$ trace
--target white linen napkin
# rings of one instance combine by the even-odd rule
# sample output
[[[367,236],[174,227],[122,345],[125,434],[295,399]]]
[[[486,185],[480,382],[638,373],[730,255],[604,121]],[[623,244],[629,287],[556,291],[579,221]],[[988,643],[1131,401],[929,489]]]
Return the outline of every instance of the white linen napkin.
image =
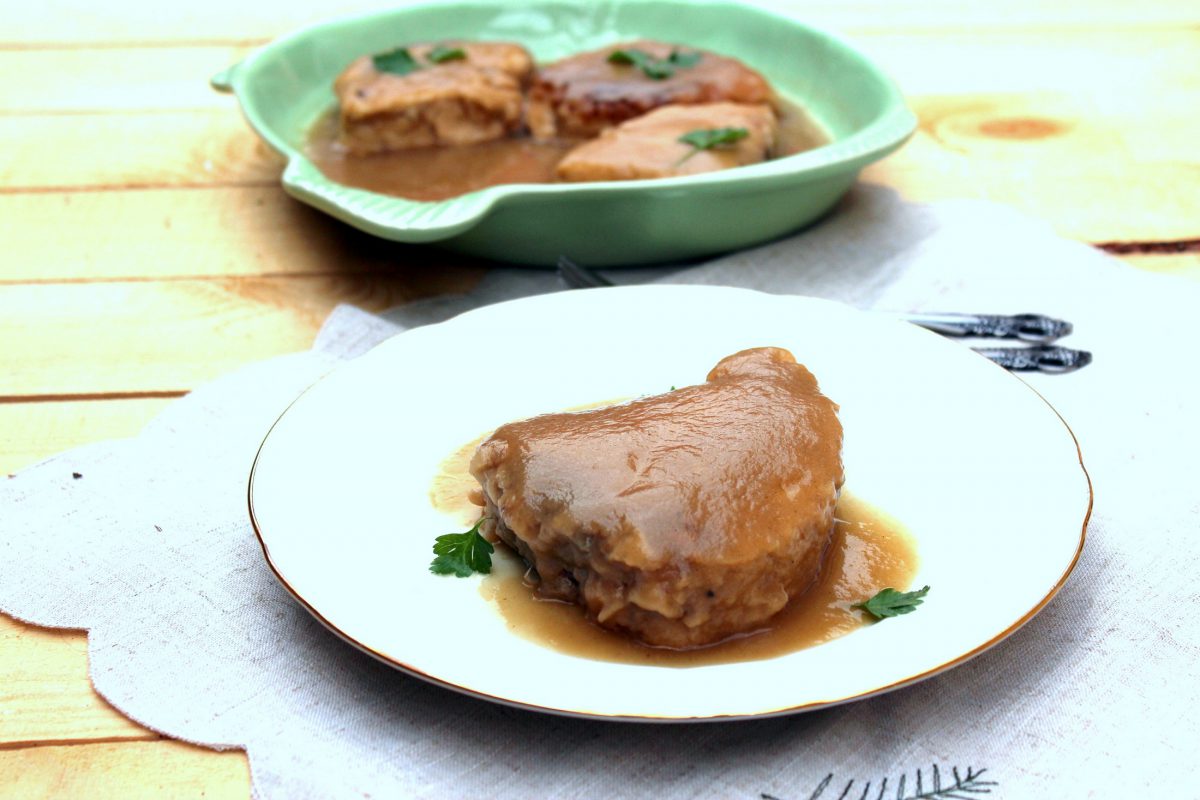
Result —
[[[966,201],[912,206],[887,189],[863,185],[816,227],[785,240],[687,269],[610,271],[618,282],[714,283],[835,298],[867,309],[1045,313],[1074,321],[1076,333],[1063,344],[1095,351],[1095,363],[1076,374],[1025,378],[1062,413],[1078,438],[1095,490],[1095,506],[1082,559],[1060,595],[1029,624],[1000,645],[947,673],[883,696],[796,716],[737,723],[654,725],[570,719],[493,705],[421,682],[362,655],[323,628],[280,587],[267,569],[246,515],[246,474],[267,428],[296,395],[325,372],[392,334],[490,302],[559,288],[550,273],[498,268],[470,295],[421,301],[379,317],[344,306],[329,318],[312,351],[250,365],[176,402],[135,439],[104,443],[61,454],[0,483],[0,610],[36,624],[88,629],[93,684],[127,715],[167,735],[216,747],[247,748],[256,797],[693,797],[809,799],[994,796],[1010,798],[1196,796],[1189,764],[1200,747],[1200,625],[1196,620],[1200,467],[1193,347],[1200,342],[1200,285],[1137,271],[1003,208]],[[951,792],[956,772],[967,786]]]

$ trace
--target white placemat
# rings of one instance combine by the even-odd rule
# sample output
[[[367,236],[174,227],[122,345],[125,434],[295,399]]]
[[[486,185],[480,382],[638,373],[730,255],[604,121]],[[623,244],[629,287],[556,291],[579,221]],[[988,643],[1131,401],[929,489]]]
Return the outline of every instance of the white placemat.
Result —
[[[471,295],[415,303],[381,317],[344,306],[331,315],[313,350],[249,366],[177,401],[136,439],[105,443],[62,454],[0,483],[0,610],[36,624],[88,629],[92,679],[98,691],[129,716],[164,734],[213,746],[247,748],[257,797],[691,797],[810,799],[992,796],[1010,798],[1197,796],[1189,764],[1200,746],[1200,639],[1194,571],[1200,515],[1200,408],[1193,378],[1200,286],[1137,271],[1002,208],[967,202],[914,207],[885,189],[860,185],[834,216],[796,237],[686,270],[610,272],[620,282],[666,281],[716,283],[830,297],[869,309],[1047,313],[1074,321],[1077,332],[1062,343],[1095,351],[1095,364],[1075,374],[1027,378],[1065,417],[1079,439],[1097,496],[1086,547],[1073,577],[1049,607],[1008,641],[951,672],[885,696],[788,718],[722,724],[646,725],[568,719],[496,706],[424,684],[360,654],[318,625],[271,577],[246,517],[246,474],[266,429],[295,395],[328,370],[391,334],[495,300],[559,289],[549,273],[496,269]],[[950,792],[956,771],[968,786]]]

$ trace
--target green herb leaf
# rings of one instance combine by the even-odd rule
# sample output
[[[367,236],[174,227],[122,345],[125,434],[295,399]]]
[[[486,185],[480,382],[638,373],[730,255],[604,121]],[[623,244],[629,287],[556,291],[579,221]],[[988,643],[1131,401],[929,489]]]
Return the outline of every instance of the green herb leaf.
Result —
[[[685,53],[678,50],[673,50],[667,60],[671,64],[680,68],[689,68],[694,66],[701,60],[702,56],[701,52],[694,51]]]
[[[625,50],[619,49],[611,52],[607,58],[608,63],[623,65],[636,65],[640,59],[644,59],[650,57],[645,52],[637,49]]]
[[[917,591],[909,592],[900,592],[892,588],[885,588],[867,601],[855,604],[851,608],[861,608],[877,619],[882,619],[910,613],[920,605],[930,589],[928,585]]]
[[[381,54],[374,55],[372,59],[376,71],[400,75],[406,75],[421,68],[421,66],[406,48],[401,47]]]
[[[460,47],[452,48],[439,44],[432,48],[427,55],[428,60],[433,63],[440,64],[448,61],[459,60],[465,60],[467,57],[466,50]]]
[[[739,128],[726,127],[711,129],[696,129],[688,132],[678,137],[678,141],[690,145],[697,151],[710,149],[724,145],[732,144],[745,138],[750,134],[747,128]]]
[[[674,49],[666,59],[660,59],[642,50],[635,48],[626,50],[618,49],[609,54],[607,61],[614,64],[635,66],[639,69],[648,77],[655,80],[662,80],[672,77],[677,69],[695,66],[702,59],[702,53],[696,52],[684,53]]]
[[[693,149],[675,163],[677,167],[699,152],[735,143],[749,135],[749,131],[745,128],[736,128],[726,127],[713,129],[696,129],[688,132],[678,137],[677,141],[690,145]]]
[[[432,561],[429,568],[432,573],[440,575],[454,574],[458,577],[466,577],[475,572],[486,574],[491,572],[491,555],[494,551],[494,546],[483,537],[478,530],[487,517],[482,517],[468,532],[445,534],[436,538],[433,551],[437,557]]]

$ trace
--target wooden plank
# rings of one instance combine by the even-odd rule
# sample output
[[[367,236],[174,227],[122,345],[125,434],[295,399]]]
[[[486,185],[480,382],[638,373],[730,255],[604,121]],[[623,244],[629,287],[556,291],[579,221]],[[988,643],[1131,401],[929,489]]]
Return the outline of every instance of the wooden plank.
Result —
[[[172,401],[168,398],[139,398],[131,399],[13,403],[0,403],[0,480],[54,454],[90,443],[134,436]],[[0,650],[0,675],[4,674],[5,653]]]
[[[107,3],[101,9],[82,0],[59,0],[42,4],[6,4],[0,7],[0,43],[8,47],[58,43],[241,41],[264,39],[329,17],[393,5],[375,0],[352,0],[333,7],[320,0],[287,0],[248,4],[232,0],[212,0],[202,5],[181,6],[169,15],[148,14],[135,0]],[[1133,4],[1119,0],[1062,0],[1050,4],[1036,0],[1015,0],[1009,3],[964,3],[947,0],[925,0],[900,4],[877,0],[842,2],[835,0],[764,0],[763,5],[794,14],[813,23],[842,29],[869,26],[892,29],[939,29],[984,26],[1008,28],[1102,26],[1133,28],[1194,23],[1200,14],[1191,0],[1159,0],[1154,3]]]
[[[1010,32],[970,28],[950,34],[933,31],[893,31],[886,27],[852,36],[852,41],[882,67],[910,97],[965,95],[969,96],[1014,94],[1067,95],[1087,101],[1099,109],[1121,114],[1135,108],[1170,106],[1200,90],[1200,72],[1194,66],[1200,30],[1193,26],[1133,33],[1124,28]]]
[[[0,115],[0,191],[7,192],[50,189],[176,187],[231,185],[277,185],[284,161],[254,134],[238,113],[231,109],[153,113],[45,115]]]
[[[1131,254],[1119,256],[1125,261],[1148,271],[1165,274],[1200,282],[1200,247],[1196,247],[1193,251],[1174,254]]]
[[[265,287],[262,279],[248,279],[254,282],[240,287],[236,281],[46,285],[11,285],[0,287],[0,338],[10,344],[4,372],[0,377],[0,396],[31,396],[141,391],[185,390],[254,359],[305,348],[331,303],[322,303],[310,281],[307,295],[295,293],[296,281]]]
[[[921,120],[918,134],[901,153],[866,172],[869,178],[897,186],[908,197],[924,200],[972,196],[1011,204],[1050,222],[1065,236],[1094,241],[1112,239],[1189,239],[1200,235],[1195,187],[1200,176],[1200,122],[1192,111],[1200,100],[1200,71],[1187,67],[1200,44],[1200,31],[1193,29],[1132,35],[1124,31],[1033,32],[1016,35],[974,31],[960,36],[882,33],[862,38],[860,43],[897,79]]]
[[[114,709],[93,690],[89,679],[86,634],[81,631],[48,629],[27,625],[0,613],[0,738],[0,749],[16,744],[43,741],[64,742],[82,740],[135,740],[158,739],[158,735],[129,720]]]
[[[1122,119],[1064,97],[985,96],[978,98],[922,98],[912,102],[921,122],[916,136],[899,153],[865,170],[864,179],[896,187],[907,198],[920,201],[965,198],[985,199],[1007,204],[1050,223],[1062,236],[1093,242],[1116,240],[1145,241],[1185,240],[1200,237],[1200,139],[1200,127],[1180,109],[1159,110],[1155,113]]]
[[[238,275],[322,274],[335,276],[380,271],[407,279],[418,293],[453,290],[466,284],[468,275],[478,276],[480,262],[431,248],[401,245],[369,236],[291,199],[275,186],[204,190],[116,191],[22,194],[0,194],[0,241],[5,242],[6,254],[0,261],[0,282],[27,281],[93,280]]]
[[[322,323],[337,303],[350,303],[369,310],[383,310],[426,293],[450,291],[462,285],[459,274],[438,271],[419,283],[405,277],[339,276],[225,279],[75,284],[12,284],[0,286],[0,341],[5,341],[5,368],[0,375],[0,397],[187,390],[250,361],[308,348]]]
[[[910,96],[967,94],[1058,93],[1084,97],[1100,107],[1120,114],[1155,104],[1171,106],[1200,90],[1200,72],[1192,67],[1200,38],[1200,29],[1194,26],[1132,34],[1126,29],[1007,33],[967,28],[949,35],[940,32],[879,30],[856,33],[850,40],[881,65]],[[242,59],[250,49],[230,46],[182,47],[121,47],[75,50],[0,50],[0,73],[9,78],[0,85],[0,108],[3,114],[60,113],[234,108],[237,101],[208,87],[210,75]]]
[[[42,746],[0,751],[0,798],[16,800],[36,800],[40,798],[87,798],[91,800],[162,800],[199,798],[245,800],[249,795],[249,770],[244,751],[218,752],[171,740],[163,739],[151,742],[112,743],[65,746]]]
[[[46,112],[71,113],[91,111],[235,108],[236,100],[211,88],[208,82],[211,76],[244,58],[250,49],[234,46],[172,48],[126,48],[26,50],[0,50],[0,73],[6,77],[0,84],[0,115]]]

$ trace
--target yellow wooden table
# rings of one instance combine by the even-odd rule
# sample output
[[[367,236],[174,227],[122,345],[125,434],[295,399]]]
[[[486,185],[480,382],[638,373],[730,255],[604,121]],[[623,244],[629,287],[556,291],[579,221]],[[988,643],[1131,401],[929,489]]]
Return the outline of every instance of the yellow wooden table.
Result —
[[[99,4],[55,1],[0,4],[0,353],[0,477],[76,444],[134,434],[173,398],[244,363],[308,347],[320,323],[337,302],[379,310],[415,297],[469,287],[485,265],[433,250],[384,244],[334,222],[286,197],[277,185],[281,164],[244,125],[233,99],[210,91],[206,79],[261,43],[300,24],[373,5],[312,0],[219,0],[177,8],[127,0]],[[1008,203],[1051,223],[1061,235],[1103,246],[1142,268],[1200,277],[1200,7],[1194,0],[1021,0],[978,2],[777,2],[818,25],[840,30],[877,59],[900,83],[921,121],[913,142],[863,176],[917,200],[976,197]],[[0,615],[0,797],[247,797],[250,786],[246,761],[241,752],[216,753],[163,738],[123,717],[94,693],[87,679],[85,634],[32,627]]]

